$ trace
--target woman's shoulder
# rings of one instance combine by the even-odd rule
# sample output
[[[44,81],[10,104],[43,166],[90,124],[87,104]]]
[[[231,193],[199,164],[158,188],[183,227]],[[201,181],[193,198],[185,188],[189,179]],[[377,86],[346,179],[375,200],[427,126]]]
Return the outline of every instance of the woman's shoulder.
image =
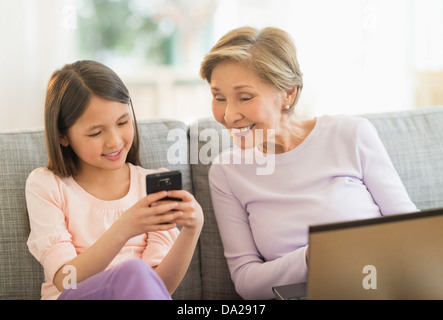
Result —
[[[367,119],[361,116],[355,115],[347,115],[343,114],[345,115],[323,115],[318,118],[323,122],[327,124],[334,125],[351,125],[355,126],[368,121]]]
[[[345,134],[349,134],[353,132],[359,131],[363,127],[371,127],[372,125],[369,120],[365,118],[360,116],[348,115],[324,115],[318,118],[321,122],[323,130],[334,130],[342,132]]]
[[[359,116],[353,116],[339,115],[337,116],[323,116],[322,119],[323,123],[321,131],[321,135],[324,141],[330,144],[335,141],[345,148],[350,148],[353,146],[360,145],[364,141],[373,141],[379,139],[377,130],[373,124],[366,118]]]

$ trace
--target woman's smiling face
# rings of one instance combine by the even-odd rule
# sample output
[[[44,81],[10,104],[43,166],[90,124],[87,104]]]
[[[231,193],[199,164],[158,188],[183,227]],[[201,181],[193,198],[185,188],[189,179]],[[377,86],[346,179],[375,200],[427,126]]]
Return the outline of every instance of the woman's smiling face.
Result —
[[[285,92],[277,89],[263,80],[254,72],[238,63],[229,61],[220,63],[213,69],[210,82],[211,90],[213,96],[212,107],[214,118],[228,129],[235,143],[243,149],[255,146],[255,139],[273,136],[278,129],[282,120],[282,109],[286,103],[285,96]],[[259,130],[261,130],[260,136],[257,136]],[[272,135],[270,131],[274,130]]]

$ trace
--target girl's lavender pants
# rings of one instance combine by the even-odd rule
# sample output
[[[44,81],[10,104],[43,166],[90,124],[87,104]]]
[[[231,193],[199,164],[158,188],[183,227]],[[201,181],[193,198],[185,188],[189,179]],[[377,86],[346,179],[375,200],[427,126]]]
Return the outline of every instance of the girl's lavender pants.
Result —
[[[58,300],[172,300],[163,282],[154,270],[144,261],[140,259],[134,259],[122,263],[114,267],[97,274],[77,284],[75,289],[71,288],[65,289],[58,298]]]

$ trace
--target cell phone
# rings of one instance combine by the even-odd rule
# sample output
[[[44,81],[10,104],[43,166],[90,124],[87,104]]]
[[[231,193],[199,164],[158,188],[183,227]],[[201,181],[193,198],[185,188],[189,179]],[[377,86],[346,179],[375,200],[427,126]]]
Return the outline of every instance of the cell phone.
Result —
[[[148,174],[146,177],[146,184],[147,194],[155,193],[160,191],[175,190],[182,190],[182,175],[180,171],[176,170],[177,171],[171,171]],[[161,200],[166,200],[181,201],[181,199],[179,198],[166,197]]]

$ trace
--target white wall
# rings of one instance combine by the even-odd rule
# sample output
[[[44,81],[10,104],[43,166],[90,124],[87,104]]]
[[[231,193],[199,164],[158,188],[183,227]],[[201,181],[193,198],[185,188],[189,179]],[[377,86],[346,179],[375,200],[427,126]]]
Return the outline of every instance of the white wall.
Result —
[[[218,38],[228,30],[241,25],[249,24],[259,27],[270,25],[282,28],[290,33],[295,40],[301,69],[304,75],[304,90],[298,106],[300,113],[309,116],[330,113],[354,114],[402,110],[415,107],[415,90],[417,85],[414,73],[418,71],[434,70],[443,70],[443,0],[308,0],[276,0],[271,2],[264,0],[223,0],[219,11],[215,30]]]
[[[0,0],[0,27],[1,37],[0,64],[0,130],[39,126],[43,126],[43,115],[44,97],[47,83],[52,72],[75,57],[75,51],[73,39],[75,30],[69,28],[68,9],[72,1],[56,0]]]
[[[258,27],[273,25],[285,29],[293,36],[297,47],[305,85],[299,105],[299,115],[312,116],[326,113],[335,114],[344,113],[353,114],[410,109],[415,106],[416,71],[443,71],[443,0],[219,0],[213,24],[213,42],[232,28],[248,24]],[[42,126],[45,89],[49,78],[53,70],[78,59],[75,47],[75,24],[76,12],[69,11],[77,0],[0,0],[0,36],[1,42],[0,61],[0,130]],[[169,69],[157,68],[144,69],[111,63],[110,67],[120,74],[134,96],[135,107],[140,119],[155,117],[174,117],[190,121],[199,116],[210,116],[210,96],[204,85],[175,88],[173,84],[176,77],[194,82],[199,80],[197,61],[201,60],[206,52],[200,52],[201,57],[192,59],[192,72],[191,64]]]

